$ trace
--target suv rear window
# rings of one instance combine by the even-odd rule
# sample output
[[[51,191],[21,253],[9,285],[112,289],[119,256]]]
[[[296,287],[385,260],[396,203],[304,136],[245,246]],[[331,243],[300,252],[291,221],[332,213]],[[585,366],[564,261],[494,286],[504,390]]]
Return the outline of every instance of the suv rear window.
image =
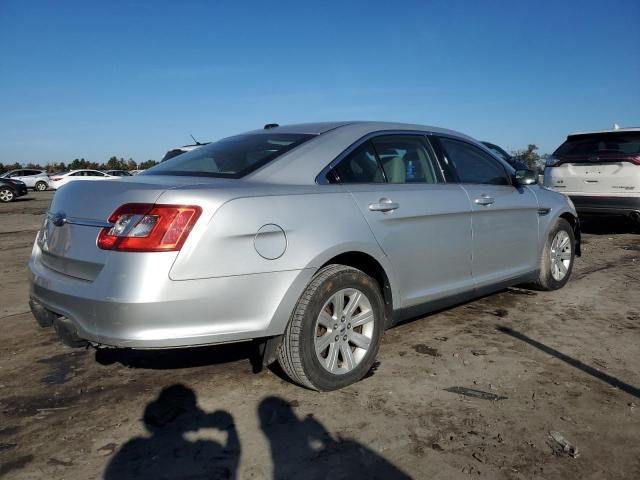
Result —
[[[587,156],[612,154],[623,155],[635,155],[640,154],[640,132],[621,132],[619,133],[609,133],[578,135],[570,136],[556,151],[553,155],[554,157],[579,156]]]
[[[182,154],[168,160],[140,174],[143,175],[169,175],[192,176],[204,176],[230,178],[240,178],[268,163],[288,151],[315,136],[309,134],[259,133],[240,135],[224,139]]]

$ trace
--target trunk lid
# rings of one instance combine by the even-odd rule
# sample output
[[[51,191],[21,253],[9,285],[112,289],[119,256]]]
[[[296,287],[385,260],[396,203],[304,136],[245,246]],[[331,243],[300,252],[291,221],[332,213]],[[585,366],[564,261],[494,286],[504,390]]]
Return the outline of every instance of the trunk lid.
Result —
[[[587,194],[610,194],[631,192],[640,190],[640,157],[616,154],[601,154],[588,157],[566,157],[558,159],[562,162],[556,169],[560,169],[558,177],[562,177],[563,190],[570,192],[583,192]]]
[[[98,248],[96,242],[101,229],[108,225],[107,219],[117,208],[126,203],[155,203],[164,192],[187,186],[191,187],[203,183],[225,183],[225,180],[215,181],[196,179],[192,177],[157,176],[137,176],[137,177],[106,181],[84,181],[80,180],[69,183],[56,192],[37,239],[41,252],[41,262],[49,268],[63,274],[89,281],[94,281],[111,254],[118,253]]]

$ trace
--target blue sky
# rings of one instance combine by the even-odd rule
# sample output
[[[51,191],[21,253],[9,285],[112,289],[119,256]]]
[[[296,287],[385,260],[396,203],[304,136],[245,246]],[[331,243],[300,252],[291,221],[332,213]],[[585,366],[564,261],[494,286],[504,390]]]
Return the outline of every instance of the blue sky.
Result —
[[[570,131],[608,128],[615,122],[625,126],[640,126],[640,1],[617,1],[344,1],[166,1],[0,1],[0,163],[68,161],[78,157],[101,162],[114,155],[141,160],[160,158],[170,147],[190,143],[190,132],[200,140],[213,140],[272,122],[283,123],[326,120],[373,119],[411,122],[446,127],[501,144],[509,151],[535,142],[544,151],[552,151]]]

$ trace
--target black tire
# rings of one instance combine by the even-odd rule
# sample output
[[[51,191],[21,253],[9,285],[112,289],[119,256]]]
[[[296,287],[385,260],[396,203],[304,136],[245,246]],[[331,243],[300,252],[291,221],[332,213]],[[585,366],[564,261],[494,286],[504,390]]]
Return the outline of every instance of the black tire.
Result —
[[[7,203],[12,202],[15,198],[15,193],[11,188],[1,187],[0,190],[0,202]]]
[[[46,191],[48,187],[48,185],[46,182],[42,181],[38,181],[35,185],[34,189],[37,191]]]
[[[537,290],[548,291],[556,290],[562,288],[568,281],[571,275],[575,257],[575,235],[572,227],[568,221],[562,218],[558,218],[553,226],[550,230],[545,243],[540,261],[540,269],[537,281],[529,287]],[[569,243],[571,247],[571,255],[570,262],[565,275],[561,280],[557,280],[552,274],[551,250],[553,240],[560,231],[565,231],[570,239]]]
[[[291,316],[278,352],[278,360],[284,371],[292,381],[307,388],[320,391],[336,390],[356,382],[364,377],[370,370],[375,360],[386,323],[384,304],[379,285],[374,279],[357,269],[342,265],[330,265],[320,270],[313,278],[301,296]],[[355,288],[364,294],[369,302],[374,316],[371,342],[365,354],[352,370],[341,374],[333,374],[321,364],[315,352],[316,320],[326,302],[338,291],[350,288]]]

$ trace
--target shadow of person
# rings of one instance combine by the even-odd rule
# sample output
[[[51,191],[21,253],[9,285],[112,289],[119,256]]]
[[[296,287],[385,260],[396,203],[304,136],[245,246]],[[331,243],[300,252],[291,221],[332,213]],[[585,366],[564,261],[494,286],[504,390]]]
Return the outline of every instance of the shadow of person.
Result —
[[[278,397],[267,397],[259,405],[258,412],[262,429],[269,441],[273,465],[273,478],[278,480],[283,479],[302,478],[306,480],[321,479],[407,479],[412,478],[388,461],[365,446],[355,441],[341,438],[334,439],[321,423],[310,415],[301,421],[295,414],[287,401]]]
[[[151,436],[133,438],[122,447],[106,468],[104,475],[105,480],[151,479],[155,480],[172,479],[236,479],[240,453],[240,445],[232,416],[223,410],[208,414],[197,406],[195,393],[190,388],[177,384],[162,389],[157,399],[147,405],[144,414],[143,421]],[[189,441],[184,434],[208,428],[226,432],[227,436],[226,445],[212,440],[201,440]]]

